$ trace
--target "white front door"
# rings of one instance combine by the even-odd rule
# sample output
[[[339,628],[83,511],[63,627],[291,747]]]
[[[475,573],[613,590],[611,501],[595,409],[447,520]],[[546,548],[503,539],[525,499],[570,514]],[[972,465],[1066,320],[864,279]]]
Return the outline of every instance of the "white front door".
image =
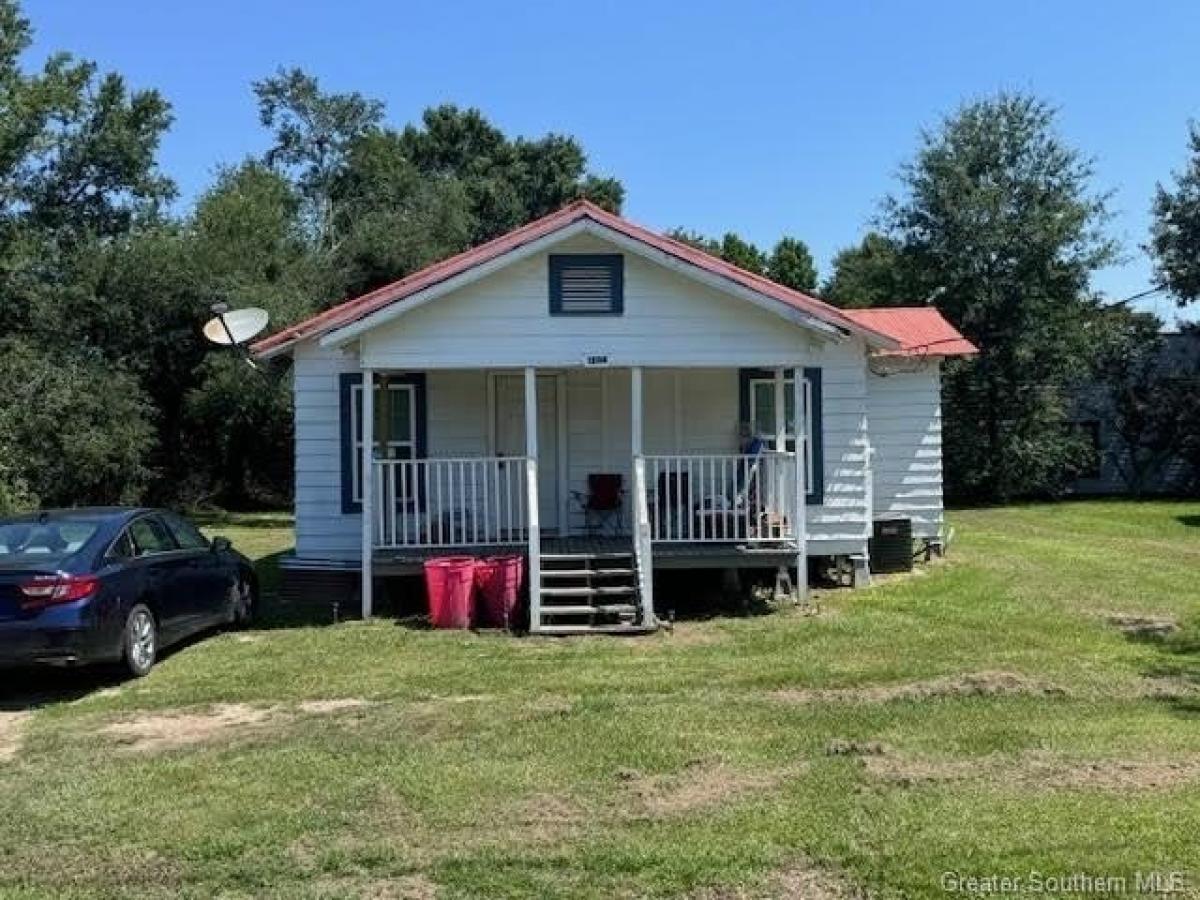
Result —
[[[557,529],[559,525],[558,463],[559,449],[557,378],[552,375],[538,375],[537,380],[538,418],[538,445],[539,517],[541,528],[549,530]],[[496,454],[503,456],[525,456],[524,373],[499,373],[495,375]]]

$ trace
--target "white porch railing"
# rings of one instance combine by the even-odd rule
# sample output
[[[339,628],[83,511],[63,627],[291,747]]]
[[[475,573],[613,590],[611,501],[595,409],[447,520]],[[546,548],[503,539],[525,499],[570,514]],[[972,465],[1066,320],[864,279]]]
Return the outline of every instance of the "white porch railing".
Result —
[[[796,466],[794,453],[769,451],[754,455],[658,455],[645,457],[650,501],[650,528],[652,540],[658,542],[778,542],[796,540]]]
[[[525,544],[528,536],[528,509],[526,495],[526,457],[490,457],[375,461],[373,483],[374,546],[378,549],[433,547],[458,547]]]

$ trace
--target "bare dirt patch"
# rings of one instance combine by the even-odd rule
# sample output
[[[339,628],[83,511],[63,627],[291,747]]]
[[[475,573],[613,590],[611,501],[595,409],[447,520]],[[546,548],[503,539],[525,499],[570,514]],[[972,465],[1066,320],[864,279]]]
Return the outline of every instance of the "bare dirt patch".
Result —
[[[390,878],[364,879],[346,878],[323,878],[313,883],[313,896],[320,898],[359,898],[363,900],[434,900],[438,895],[437,884],[420,873]]]
[[[359,698],[340,698],[334,699],[303,701],[297,704],[297,709],[301,712],[320,715],[338,712],[350,709],[360,709],[371,705],[371,701]]]
[[[769,900],[773,898],[787,898],[797,900],[865,900],[868,896],[864,890],[838,871],[801,861],[772,874],[763,885],[754,888],[738,886],[706,888],[688,895],[693,900]]]
[[[1168,789],[1200,780],[1200,757],[1176,759],[1121,759],[1082,761],[1065,759],[1042,753],[1028,753],[1015,757],[992,756],[978,759],[936,760],[889,755],[862,760],[866,770],[874,776],[906,786],[959,780],[978,779],[998,785],[1033,790],[1076,790],[1143,791]]]
[[[852,703],[883,703],[896,701],[970,697],[1037,696],[1066,696],[1066,691],[1059,686],[1016,673],[999,671],[972,673],[946,678],[886,685],[876,685],[850,688],[814,689],[783,689],[772,692],[772,697],[783,702],[796,703],[845,702]]]
[[[596,819],[584,807],[565,797],[547,793],[540,793],[522,799],[506,809],[503,819],[506,824],[507,839],[515,839],[524,844],[532,843],[539,844],[555,843],[578,832]]]
[[[148,714],[108,725],[101,729],[101,734],[116,738],[131,749],[148,752],[152,752],[209,741],[236,732],[241,732],[264,723],[272,717],[271,709],[254,707],[243,704],[221,704],[204,712]]]
[[[32,713],[26,710],[0,710],[0,764],[15,758],[18,753],[26,724]]]
[[[98,731],[102,735],[115,738],[128,749],[143,752],[155,752],[244,735],[273,726],[280,726],[294,719],[296,713],[315,715],[327,715],[368,705],[370,701],[354,698],[302,701],[294,709],[278,705],[259,707],[237,703],[216,705],[202,711],[174,711],[143,714],[104,726]]]
[[[1134,638],[1147,639],[1156,639],[1168,636],[1179,629],[1179,625],[1177,621],[1171,618],[1165,617],[1118,613],[1112,613],[1105,616],[1106,621],[1127,636]]]
[[[622,791],[624,804],[640,814],[652,817],[668,817],[705,809],[755,793],[770,790],[784,781],[794,771],[790,770],[772,770],[748,772],[735,769],[722,762],[696,761],[680,772],[656,775],[646,775],[630,770],[618,771],[618,779],[623,782]]]

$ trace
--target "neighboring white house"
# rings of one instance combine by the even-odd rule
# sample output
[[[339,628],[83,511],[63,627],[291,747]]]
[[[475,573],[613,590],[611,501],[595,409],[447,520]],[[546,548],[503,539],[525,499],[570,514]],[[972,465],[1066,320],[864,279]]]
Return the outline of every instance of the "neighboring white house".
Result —
[[[976,350],[932,309],[844,311],[745,271],[581,201],[496,239],[264,339],[252,348],[261,359],[290,353],[294,360],[296,553],[285,565],[309,572],[352,569],[362,573],[362,612],[371,613],[373,578],[417,572],[423,559],[436,554],[497,552],[506,547],[528,555],[531,626],[535,631],[630,630],[653,626],[653,571],[665,567],[808,569],[807,557],[848,557],[864,571],[873,520],[883,516],[912,517],[915,536],[937,542],[942,526],[939,360]]]

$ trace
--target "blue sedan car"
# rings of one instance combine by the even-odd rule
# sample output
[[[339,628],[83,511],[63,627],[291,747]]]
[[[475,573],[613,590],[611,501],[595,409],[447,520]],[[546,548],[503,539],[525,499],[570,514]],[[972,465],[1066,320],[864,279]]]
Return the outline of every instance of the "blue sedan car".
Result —
[[[208,539],[189,521],[164,509],[84,508],[42,512],[0,520],[0,665],[106,663],[117,663],[136,678],[148,673],[162,648],[212,626],[243,624],[251,620],[258,590],[251,562],[235,550],[226,538]]]

